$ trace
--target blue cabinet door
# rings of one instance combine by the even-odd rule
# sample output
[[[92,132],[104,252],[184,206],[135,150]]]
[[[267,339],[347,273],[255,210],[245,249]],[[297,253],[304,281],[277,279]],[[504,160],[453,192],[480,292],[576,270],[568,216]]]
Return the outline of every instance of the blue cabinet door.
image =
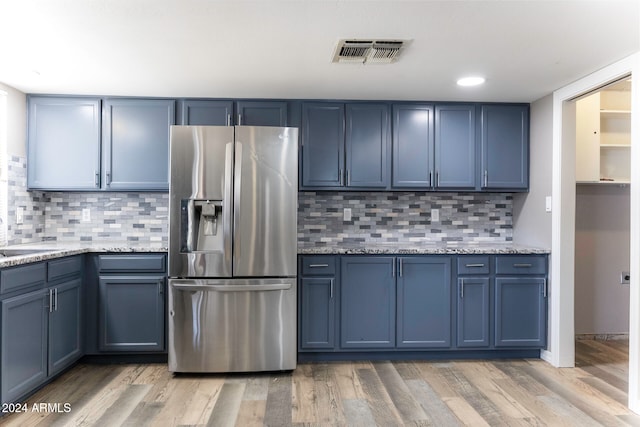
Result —
[[[399,257],[398,262],[397,297],[397,344],[399,348],[405,347],[418,348],[446,348],[451,346],[451,257]]]
[[[341,347],[345,349],[372,348],[393,348],[395,344],[395,270],[393,257],[373,257],[341,257],[341,264],[340,309],[341,329]]]
[[[302,138],[301,157],[302,187],[341,187],[343,183],[344,157],[344,104],[338,103],[302,103]]]
[[[495,347],[526,347],[543,348],[546,344],[546,279],[538,277],[496,277],[495,282]]]
[[[128,351],[159,351],[164,350],[165,313],[165,302],[164,298],[165,280],[164,275],[142,275],[134,276],[100,275],[99,280],[99,325],[98,340],[99,350],[119,352]]]
[[[481,109],[481,131],[482,163],[481,171],[482,175],[482,189],[528,190],[529,166],[529,107],[521,105],[483,105]]]
[[[331,350],[335,348],[335,311],[337,292],[335,288],[335,277],[308,277],[300,279],[300,306],[299,310],[300,336],[300,345],[301,349],[329,349]]]
[[[433,154],[434,126],[433,105],[399,104],[393,106],[392,169],[392,186],[398,188],[427,188],[432,186],[433,164]]]
[[[80,358],[82,354],[81,339],[81,287],[82,281],[80,277],[49,288],[53,294],[52,301],[53,305],[49,313],[49,320],[48,375],[52,376],[64,369]]]
[[[229,126],[233,124],[233,101],[199,100],[184,100],[180,102],[178,111],[180,116],[179,123],[182,125],[200,125],[223,126]]]
[[[459,277],[457,284],[457,337],[456,341],[457,347],[476,347],[485,348],[490,346],[490,290],[488,277]]]
[[[47,340],[48,290],[40,290],[3,300],[0,304],[2,312],[0,362],[0,368],[1,398],[3,403],[12,402],[34,389],[44,382],[47,376]]]
[[[51,97],[34,97],[28,97],[28,175],[27,184],[30,189],[63,190],[94,190],[100,187],[100,146],[101,124],[101,101],[95,98]]]
[[[388,162],[390,146],[389,106],[385,104],[365,103],[346,104],[346,134],[345,138],[346,156],[346,185],[350,187],[375,188],[385,188],[389,186],[389,166]]]
[[[434,187],[442,189],[475,189],[477,176],[476,169],[476,150],[475,105],[435,105],[435,143],[434,158],[435,180]]]
[[[236,121],[236,125],[253,126],[267,126],[284,127],[288,125],[288,106],[287,102],[271,101],[240,101],[236,103],[237,114]]]
[[[104,188],[112,190],[142,191],[147,190],[169,190],[169,130],[171,125],[175,123],[175,101],[158,99],[107,99],[105,104],[103,172]]]

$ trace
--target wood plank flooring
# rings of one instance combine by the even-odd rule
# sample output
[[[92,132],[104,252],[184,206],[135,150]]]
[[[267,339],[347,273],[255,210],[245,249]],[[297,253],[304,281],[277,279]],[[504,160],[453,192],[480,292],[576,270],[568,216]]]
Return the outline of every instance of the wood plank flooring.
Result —
[[[0,419],[2,426],[154,426],[475,426],[640,426],[640,417],[627,410],[628,341],[576,341],[576,369],[557,369],[540,360],[363,362],[301,364],[293,373],[219,375],[171,375],[164,364],[138,365],[78,365],[26,401],[28,412],[11,414]],[[32,411],[33,405],[60,403],[58,412],[51,407],[41,412]],[[64,412],[64,403],[70,404],[70,411]]]

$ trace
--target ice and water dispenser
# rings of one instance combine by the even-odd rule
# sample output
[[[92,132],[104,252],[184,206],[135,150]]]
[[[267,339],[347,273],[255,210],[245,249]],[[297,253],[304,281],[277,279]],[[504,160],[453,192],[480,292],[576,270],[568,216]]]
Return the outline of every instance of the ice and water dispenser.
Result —
[[[220,200],[205,200],[183,199],[181,205],[181,252],[215,252],[224,250],[224,239],[223,226],[224,222],[223,211],[223,202]]]

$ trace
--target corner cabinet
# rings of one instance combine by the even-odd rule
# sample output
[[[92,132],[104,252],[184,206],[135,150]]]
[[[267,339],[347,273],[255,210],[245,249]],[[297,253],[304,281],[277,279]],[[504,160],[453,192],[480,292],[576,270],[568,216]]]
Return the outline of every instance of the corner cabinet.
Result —
[[[481,186],[483,190],[527,191],[529,184],[529,105],[511,105],[489,104],[481,106],[481,127],[480,134],[482,155],[481,160]]]
[[[0,271],[0,282],[4,285],[0,295],[1,325],[0,362],[0,394],[2,403],[12,402],[31,393],[50,379],[70,366],[82,356],[81,329],[82,256],[73,256],[45,262],[41,262],[8,268]]]
[[[389,187],[390,120],[389,105],[381,103],[341,103],[319,102],[302,104],[302,116],[301,183],[301,188],[349,189],[385,189]]]
[[[169,190],[169,141],[170,125],[175,124],[175,101],[159,99],[107,99],[104,104],[105,117],[103,131],[104,147],[102,179],[107,190]]]
[[[81,190],[92,191],[100,188],[101,100],[97,98],[29,96],[28,101],[28,163],[27,186],[31,189],[58,190]]]

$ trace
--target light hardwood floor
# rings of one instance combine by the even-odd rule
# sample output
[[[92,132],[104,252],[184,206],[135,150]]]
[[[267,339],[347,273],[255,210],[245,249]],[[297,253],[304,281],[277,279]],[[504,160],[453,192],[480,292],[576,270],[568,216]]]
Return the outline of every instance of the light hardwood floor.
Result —
[[[628,360],[628,343],[624,341],[577,341],[577,369],[556,369],[541,360],[403,362],[368,362],[301,364],[293,373],[222,375],[171,375],[164,364],[140,365],[79,365],[25,401],[30,412],[0,418],[0,424],[8,426],[188,426],[201,425],[224,426],[401,426],[459,426],[609,426],[640,425],[640,417],[626,409]],[[61,412],[32,412],[33,404],[60,403]],[[63,403],[70,403],[70,411],[65,413]]]

